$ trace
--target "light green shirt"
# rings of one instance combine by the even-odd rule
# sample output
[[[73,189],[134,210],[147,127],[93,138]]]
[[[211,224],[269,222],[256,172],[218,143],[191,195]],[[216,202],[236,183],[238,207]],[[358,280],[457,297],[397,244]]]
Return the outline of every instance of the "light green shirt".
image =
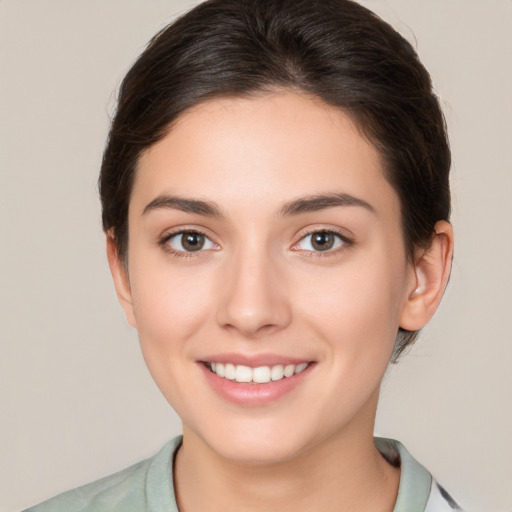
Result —
[[[154,456],[115,474],[62,494],[24,512],[178,512],[174,491],[172,470],[174,454],[181,444],[182,440],[181,436],[170,441]],[[390,439],[375,438],[375,445],[387,459],[398,458],[401,468],[400,486],[394,512],[448,512],[455,509],[460,510],[450,497],[432,478],[429,472],[413,458],[401,443]]]

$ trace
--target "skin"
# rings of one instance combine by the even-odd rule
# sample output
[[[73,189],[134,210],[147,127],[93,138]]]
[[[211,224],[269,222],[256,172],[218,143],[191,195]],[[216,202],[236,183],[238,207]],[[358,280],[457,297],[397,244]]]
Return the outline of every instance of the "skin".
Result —
[[[400,220],[399,198],[384,176],[380,156],[344,113],[308,96],[287,90],[248,99],[228,98],[210,100],[183,114],[166,137],[146,151],[140,160],[130,201],[128,263],[123,266],[112,238],[107,236],[109,259],[118,295],[131,325],[138,330],[143,355],[157,385],[183,421],[184,442],[175,461],[175,483],[180,511],[283,510],[393,510],[400,472],[385,462],[373,445],[373,429],[381,381],[390,360],[398,327],[417,330],[426,324],[437,308],[449,275],[453,242],[450,224],[439,221],[431,248],[418,254],[414,265],[407,260]],[[269,354],[312,362],[299,384],[277,399],[261,405],[237,404],[216,393],[207,381],[201,362],[226,352],[250,356]],[[300,198],[347,193],[361,204],[340,205],[283,215],[283,208]],[[204,201],[215,206],[218,216],[182,211],[160,200],[168,196]],[[206,235],[203,251],[185,252],[179,232],[196,230]],[[320,252],[312,246],[310,232],[336,231],[334,249]]]

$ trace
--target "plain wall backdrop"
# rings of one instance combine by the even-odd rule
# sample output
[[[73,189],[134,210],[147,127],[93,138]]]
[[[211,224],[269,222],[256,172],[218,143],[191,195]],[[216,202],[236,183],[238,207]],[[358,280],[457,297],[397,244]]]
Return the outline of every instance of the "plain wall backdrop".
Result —
[[[168,439],[181,431],[179,421],[155,386],[144,365],[135,333],[130,329],[117,302],[106,262],[96,181],[118,82],[153,34],[194,2],[173,0],[0,0],[0,512],[16,511],[63,491],[113,472],[151,455]],[[431,73],[447,117],[453,151],[453,221],[457,240],[452,278],[441,308],[410,354],[388,372],[377,419],[377,433],[399,439],[469,511],[512,511],[512,370],[512,337],[509,326],[512,315],[512,6],[510,0],[366,0],[362,2],[379,13],[413,43]]]

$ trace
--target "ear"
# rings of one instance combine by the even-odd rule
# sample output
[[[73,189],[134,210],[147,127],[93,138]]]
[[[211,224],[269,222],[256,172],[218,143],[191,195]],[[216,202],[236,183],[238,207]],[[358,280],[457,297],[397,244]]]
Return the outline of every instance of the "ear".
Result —
[[[128,322],[132,327],[136,328],[136,324],[132,299],[131,289],[128,272],[120,257],[118,247],[112,234],[109,232],[106,236],[107,256],[118,299],[125,313]]]
[[[408,290],[409,294],[403,307],[400,319],[400,327],[406,330],[415,331],[424,327],[433,316],[441,300],[450,275],[453,252],[453,227],[446,221],[438,221],[434,228],[435,233],[430,247],[420,253],[413,269],[414,275]]]

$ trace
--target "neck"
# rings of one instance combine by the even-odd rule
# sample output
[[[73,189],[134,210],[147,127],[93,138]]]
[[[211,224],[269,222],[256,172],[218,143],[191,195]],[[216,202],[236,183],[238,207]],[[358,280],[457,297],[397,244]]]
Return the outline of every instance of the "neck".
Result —
[[[343,430],[328,438],[320,441],[291,459],[270,464],[246,464],[224,458],[215,452],[193,433],[184,428],[184,442],[177,455],[175,463],[175,486],[180,512],[191,512],[207,510],[211,512],[259,511],[264,510],[286,512],[338,511],[343,510],[392,512],[396,500],[400,471],[387,463],[373,445],[373,420],[370,428],[362,428],[361,424],[347,425]]]

